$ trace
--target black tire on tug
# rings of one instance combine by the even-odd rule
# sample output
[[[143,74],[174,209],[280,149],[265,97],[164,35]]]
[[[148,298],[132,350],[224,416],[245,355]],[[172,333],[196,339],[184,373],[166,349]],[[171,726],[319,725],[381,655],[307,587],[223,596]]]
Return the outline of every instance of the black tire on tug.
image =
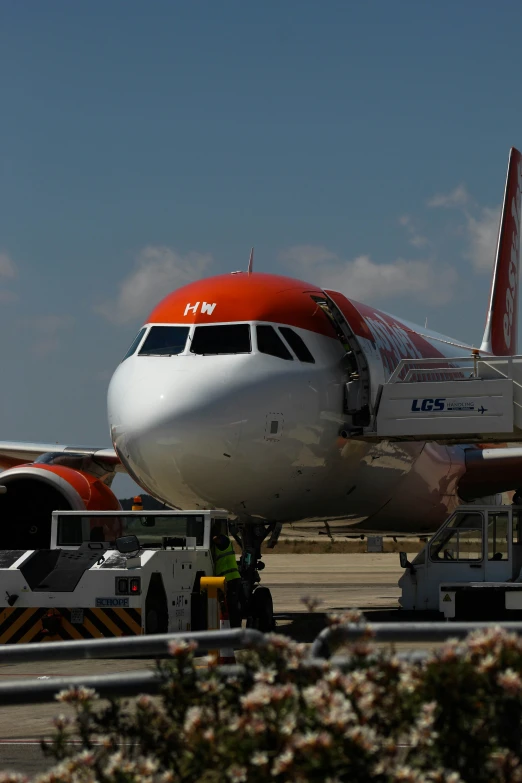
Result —
[[[252,627],[264,633],[268,633],[273,631],[275,627],[273,612],[273,600],[269,588],[261,586],[256,588],[251,597],[251,607],[252,623],[250,627]]]
[[[145,634],[167,633],[168,629],[168,604],[162,578],[160,573],[153,573],[149,585],[145,602]]]

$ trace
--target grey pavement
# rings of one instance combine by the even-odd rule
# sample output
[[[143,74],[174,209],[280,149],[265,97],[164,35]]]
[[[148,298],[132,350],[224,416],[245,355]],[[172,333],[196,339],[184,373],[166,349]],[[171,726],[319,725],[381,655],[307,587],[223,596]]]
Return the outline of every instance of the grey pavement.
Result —
[[[324,554],[286,555],[270,554],[264,556],[266,567],[262,574],[262,583],[272,590],[279,631],[283,633],[310,642],[323,626],[326,612],[357,608],[367,611],[395,611],[398,607],[399,590],[396,583],[402,572],[397,554]],[[53,761],[43,758],[39,745],[40,738],[52,735],[52,717],[68,712],[62,704],[3,707],[0,713],[0,770],[13,770],[32,776],[51,767]],[[147,660],[92,660],[51,663],[31,663],[0,666],[0,682],[11,681],[22,678],[111,673],[150,668],[154,662]],[[302,598],[310,598],[319,600],[317,612],[310,616]]]

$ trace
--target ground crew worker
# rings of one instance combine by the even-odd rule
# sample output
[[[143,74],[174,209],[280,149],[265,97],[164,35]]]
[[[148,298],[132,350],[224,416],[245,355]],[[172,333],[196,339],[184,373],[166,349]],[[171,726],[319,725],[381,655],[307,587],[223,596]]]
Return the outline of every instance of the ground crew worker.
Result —
[[[242,584],[233,547],[230,538],[215,529],[212,534],[212,539],[215,549],[215,575],[225,577],[226,583],[226,597],[231,627],[241,627]]]

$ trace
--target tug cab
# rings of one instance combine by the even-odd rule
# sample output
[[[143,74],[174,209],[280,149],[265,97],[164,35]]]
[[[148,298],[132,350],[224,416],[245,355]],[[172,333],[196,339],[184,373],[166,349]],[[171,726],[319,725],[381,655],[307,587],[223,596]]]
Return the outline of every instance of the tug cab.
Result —
[[[475,619],[517,619],[522,616],[522,506],[492,505],[461,505],[450,516],[410,564],[404,551],[400,556],[405,572],[399,581],[402,592],[399,602],[402,609],[421,611],[439,611],[448,619],[458,618]]]

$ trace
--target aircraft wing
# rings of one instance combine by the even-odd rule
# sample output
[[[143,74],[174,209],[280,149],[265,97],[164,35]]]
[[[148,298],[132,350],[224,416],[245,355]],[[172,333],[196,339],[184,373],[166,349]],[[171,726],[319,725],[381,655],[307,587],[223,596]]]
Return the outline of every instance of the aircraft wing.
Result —
[[[113,448],[105,448],[70,446],[53,443],[33,443],[10,441],[0,441],[0,470],[5,470],[20,464],[33,462],[46,453],[80,455],[91,459],[100,465],[106,466],[108,470],[125,473],[126,471]]]

